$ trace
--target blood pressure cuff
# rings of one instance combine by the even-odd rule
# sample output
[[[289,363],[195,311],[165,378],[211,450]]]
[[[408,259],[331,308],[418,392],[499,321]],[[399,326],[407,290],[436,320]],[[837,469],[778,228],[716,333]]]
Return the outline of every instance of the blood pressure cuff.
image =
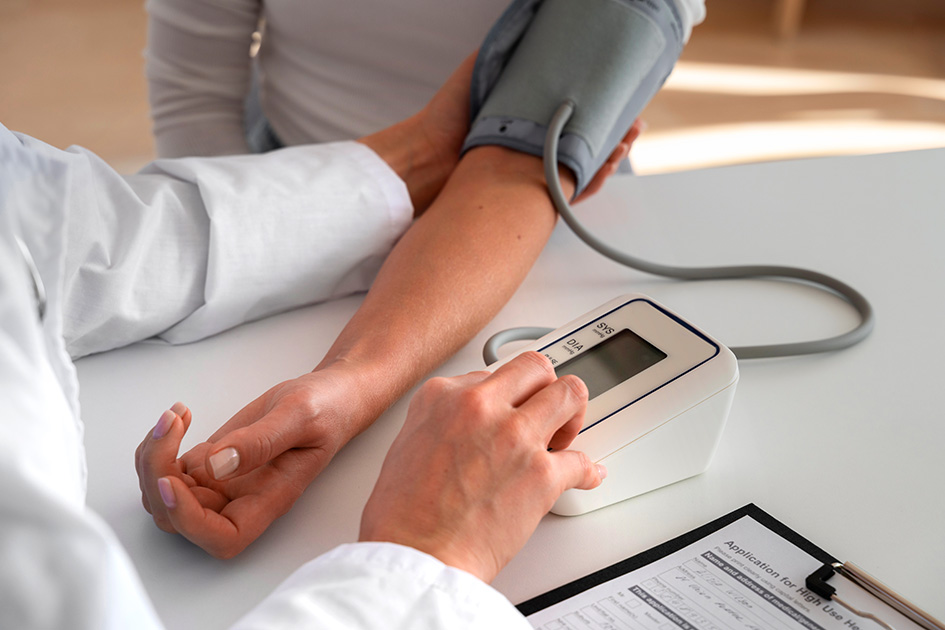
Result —
[[[558,160],[573,171],[577,182],[576,195],[586,187],[670,73],[684,44],[683,24],[674,0],[514,0],[490,31],[480,49],[473,72],[471,98],[471,128],[462,150],[484,145],[498,145],[541,156],[548,126],[557,108],[568,99],[574,104],[574,112],[564,129],[559,142]]]

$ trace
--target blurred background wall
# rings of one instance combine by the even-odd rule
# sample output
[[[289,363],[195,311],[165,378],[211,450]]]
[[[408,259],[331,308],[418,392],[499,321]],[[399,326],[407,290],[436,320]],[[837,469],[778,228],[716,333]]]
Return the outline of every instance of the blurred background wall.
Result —
[[[945,146],[945,0],[708,0],[708,19],[696,29],[673,76],[644,114],[649,128],[634,149],[633,160],[638,173],[652,173],[752,161],[834,154],[879,152]],[[129,173],[153,157],[142,56],[147,25],[142,0],[0,0],[0,119],[8,128],[23,131],[61,148],[78,143],[97,152],[117,168]]]

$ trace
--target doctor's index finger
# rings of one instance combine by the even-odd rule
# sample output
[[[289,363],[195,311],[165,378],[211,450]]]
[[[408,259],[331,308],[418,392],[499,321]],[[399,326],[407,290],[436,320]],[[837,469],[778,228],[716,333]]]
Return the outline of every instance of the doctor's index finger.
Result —
[[[492,394],[497,396],[515,407],[522,405],[534,395],[555,381],[556,375],[549,359],[536,352],[524,352],[498,368],[493,374],[484,381],[484,385],[492,390]]]
[[[537,392],[519,407],[518,411],[533,424],[546,445],[552,442],[551,446],[558,449],[567,447],[581,429],[588,399],[588,390],[583,381],[576,376],[567,375],[557,379]]]
[[[571,450],[564,450],[546,453],[551,460],[558,480],[560,493],[570,489],[593,489],[600,485],[607,476],[607,469],[603,465],[594,463],[584,452]]]

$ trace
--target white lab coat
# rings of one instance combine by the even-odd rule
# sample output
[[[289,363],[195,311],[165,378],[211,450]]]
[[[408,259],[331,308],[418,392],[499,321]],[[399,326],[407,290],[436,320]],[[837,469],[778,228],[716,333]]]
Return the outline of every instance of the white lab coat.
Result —
[[[82,148],[61,151],[0,126],[0,477],[0,629],[145,630],[163,627],[129,559],[109,526],[85,506],[85,462],[75,373],[70,358],[156,336],[175,343],[195,340],[256,317],[367,288],[387,252],[409,224],[412,213],[405,186],[375,154],[356,142],[293,148],[262,156],[157,161],[134,176],[122,177]],[[238,624],[236,628],[418,628],[529,627],[508,601],[481,581],[415,550],[391,544],[346,544],[305,565]],[[24,241],[47,290],[45,316],[40,319],[29,271],[15,239]]]

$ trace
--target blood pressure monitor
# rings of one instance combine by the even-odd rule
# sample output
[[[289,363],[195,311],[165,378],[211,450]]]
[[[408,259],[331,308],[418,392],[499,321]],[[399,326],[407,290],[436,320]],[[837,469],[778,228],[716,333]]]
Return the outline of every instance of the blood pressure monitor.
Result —
[[[738,376],[737,360],[730,350],[665,307],[643,295],[625,295],[599,307],[488,367],[492,371],[523,351],[536,351],[548,357],[558,375],[572,374],[581,378],[588,387],[589,399],[583,429],[569,448],[585,452],[592,461],[607,466],[608,479],[595,490],[567,490],[554,505],[552,512],[564,515],[578,515],[652,490],[703,472],[709,465],[721,435],[733,399]]]

